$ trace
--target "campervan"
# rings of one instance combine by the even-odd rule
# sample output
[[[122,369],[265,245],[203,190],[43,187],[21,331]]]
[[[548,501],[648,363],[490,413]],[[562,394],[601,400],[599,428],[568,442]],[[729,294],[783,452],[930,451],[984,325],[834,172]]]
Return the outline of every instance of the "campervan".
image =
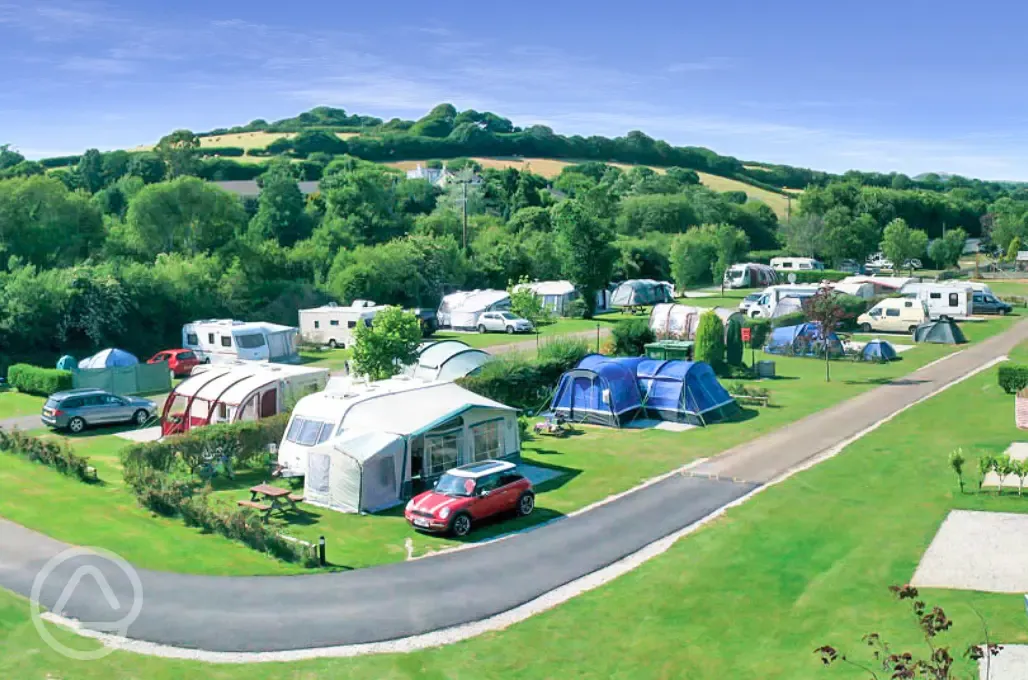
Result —
[[[929,311],[924,302],[916,299],[908,298],[889,298],[879,302],[867,312],[858,317],[857,322],[863,332],[882,332],[913,333],[917,326],[929,320]]]
[[[949,285],[930,283],[909,283],[900,288],[900,294],[906,297],[911,297],[923,301],[926,305],[931,319],[936,319],[942,316],[953,318],[966,318],[972,315],[973,291],[969,286]]]
[[[724,286],[734,289],[743,288],[761,288],[778,283],[778,276],[770,266],[754,263],[733,264],[724,274]]]
[[[778,257],[771,259],[770,266],[774,269],[780,271],[800,271],[823,270],[824,264],[812,258],[800,257]]]
[[[298,330],[294,327],[262,322],[246,322],[228,319],[206,319],[185,324],[182,329],[182,347],[191,350],[205,363],[221,363],[239,361],[260,361],[282,363],[299,363],[298,340]]]
[[[799,298],[811,297],[817,293],[821,286],[816,285],[775,285],[765,289],[758,300],[750,305],[747,311],[748,316],[755,318],[772,318],[775,309],[781,300],[788,297]]]
[[[348,306],[339,306],[333,303],[321,307],[299,310],[299,320],[301,337],[305,342],[333,347],[350,347],[354,341],[354,330],[360,324],[370,327],[376,315],[387,307],[365,301],[359,300]]]

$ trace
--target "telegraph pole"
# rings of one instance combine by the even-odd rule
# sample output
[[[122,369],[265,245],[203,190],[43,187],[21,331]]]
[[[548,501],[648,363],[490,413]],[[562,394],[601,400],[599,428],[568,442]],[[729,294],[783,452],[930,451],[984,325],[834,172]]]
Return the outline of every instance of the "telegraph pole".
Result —
[[[462,244],[465,254],[467,253],[468,241],[467,201],[467,186],[468,182],[466,179],[462,181],[462,211],[463,215],[462,232]]]

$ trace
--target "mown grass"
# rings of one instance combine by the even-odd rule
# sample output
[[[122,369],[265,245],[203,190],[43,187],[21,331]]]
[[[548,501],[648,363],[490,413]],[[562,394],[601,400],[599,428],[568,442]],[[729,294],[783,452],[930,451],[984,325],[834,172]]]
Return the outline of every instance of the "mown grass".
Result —
[[[0,391],[0,420],[19,416],[34,415],[40,413],[43,404],[45,400],[41,397],[21,393],[15,390],[7,390],[5,391]]]
[[[994,368],[906,411],[829,460],[766,491],[678,543],[665,554],[609,584],[511,628],[451,646],[409,654],[248,666],[214,666],[116,653],[98,662],[75,662],[44,646],[30,622],[25,600],[0,592],[0,673],[7,677],[54,677],[96,680],[121,677],[242,679],[335,677],[389,679],[420,677],[532,679],[543,677],[621,678],[863,678],[867,675],[847,668],[828,675],[811,651],[826,642],[862,659],[861,635],[877,630],[898,649],[925,649],[907,607],[892,600],[886,587],[909,580],[919,560],[947,513],[954,508],[1028,512],[1028,497],[960,494],[946,459],[958,445],[972,456],[981,451],[998,452],[1024,436],[1013,427],[1013,399],[997,387]],[[957,650],[984,638],[974,610],[982,613],[994,641],[1027,642],[1022,596],[925,589],[928,602],[942,605],[956,623],[941,641]],[[57,630],[57,636],[66,643],[91,648],[96,644]],[[1028,359],[1028,350],[1021,347],[1013,358]],[[961,671],[971,671],[968,661],[959,661]]]
[[[602,333],[608,331],[620,321],[636,318],[649,318],[644,314],[630,314],[618,312],[612,312],[598,315],[593,319],[558,319],[551,323],[540,325],[534,333],[509,334],[496,332],[481,333],[444,330],[437,331],[429,340],[457,339],[475,348],[486,348],[501,345],[518,344],[530,351],[534,350],[534,343],[541,344],[550,338],[572,334],[584,334],[596,331],[598,326]],[[595,337],[582,338],[594,344]],[[591,345],[590,348],[595,352],[595,346]]]

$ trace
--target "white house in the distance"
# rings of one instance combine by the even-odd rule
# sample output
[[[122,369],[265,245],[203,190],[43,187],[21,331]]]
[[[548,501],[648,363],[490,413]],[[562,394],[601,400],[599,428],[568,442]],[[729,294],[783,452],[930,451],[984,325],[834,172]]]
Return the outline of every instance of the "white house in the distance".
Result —
[[[442,168],[428,168],[418,163],[415,168],[406,172],[407,179],[423,179],[440,188],[445,187],[448,182],[455,179],[459,173],[448,170],[445,166]],[[476,173],[471,176],[467,183],[474,185],[478,185],[482,183],[482,178]]]

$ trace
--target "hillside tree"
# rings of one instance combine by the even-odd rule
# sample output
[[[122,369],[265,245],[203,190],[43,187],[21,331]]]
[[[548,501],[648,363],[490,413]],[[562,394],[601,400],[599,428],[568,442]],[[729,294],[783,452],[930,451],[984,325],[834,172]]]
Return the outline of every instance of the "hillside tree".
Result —
[[[197,156],[197,152],[200,146],[200,140],[191,130],[179,129],[161,138],[154,149],[157,154],[166,165],[168,177],[173,178],[190,175],[196,175],[199,169],[199,162]]]
[[[957,267],[967,236],[963,229],[958,228],[949,231],[941,238],[934,240],[928,248],[928,254],[935,263],[943,268]]]
[[[743,231],[728,224],[721,224],[713,227],[713,232],[716,258],[711,262],[713,280],[721,283],[722,295],[724,290],[724,274],[730,266],[740,260],[745,254],[748,247],[748,239]]]
[[[103,171],[103,159],[98,149],[88,149],[80,158],[74,170],[77,185],[89,193],[94,194],[104,186],[105,182]]]
[[[417,349],[422,340],[422,333],[419,321],[415,315],[398,307],[391,307],[378,313],[372,326],[358,324],[355,329],[355,341],[353,349],[353,363],[355,372],[372,380],[380,380],[388,378],[399,373],[403,367],[412,364],[417,358]]]
[[[553,210],[553,221],[558,253],[561,259],[563,275],[574,284],[585,301],[594,301],[597,292],[609,284],[617,253],[613,246],[614,234],[609,221],[592,215],[576,198],[557,204]],[[585,310],[586,318],[591,318],[593,313],[592,304],[587,304]]]
[[[899,269],[910,260],[924,255],[927,247],[928,237],[924,231],[911,229],[903,218],[896,218],[886,225],[881,243],[881,249],[885,256],[892,261],[894,268]]]
[[[274,239],[284,246],[292,246],[298,241],[310,236],[311,230],[310,218],[305,211],[306,204],[295,177],[287,164],[274,163],[261,178],[263,184],[258,200],[258,210],[250,222],[249,231],[252,236],[258,239]]]
[[[781,224],[779,229],[780,235],[784,242],[785,249],[794,255],[808,257],[816,257],[821,254],[821,246],[824,242],[824,233],[825,227],[823,218],[815,214],[806,214],[794,217],[790,220]]]
[[[133,155],[128,164],[127,170],[130,175],[140,177],[147,184],[153,184],[162,181],[166,174],[166,167],[163,160],[156,154],[151,152],[141,152]]]

